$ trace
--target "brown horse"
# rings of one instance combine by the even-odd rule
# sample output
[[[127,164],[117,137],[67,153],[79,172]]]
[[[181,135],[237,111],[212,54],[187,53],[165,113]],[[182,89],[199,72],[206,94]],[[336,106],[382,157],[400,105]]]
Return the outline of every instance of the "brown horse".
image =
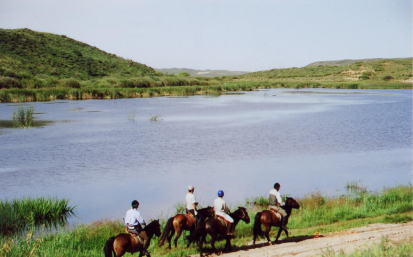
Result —
[[[114,257],[112,256],[118,257],[122,256],[127,252],[133,253],[140,251],[140,257],[144,255],[150,257],[149,252],[144,247],[142,243],[138,241],[136,237],[128,233],[122,233],[110,238],[106,241],[104,249],[105,257]],[[155,220],[151,222],[143,229],[146,233],[148,237],[149,243],[153,235],[160,236],[161,232],[159,220]]]
[[[231,237],[226,235],[227,231],[227,225],[229,224],[225,224],[220,220],[222,219],[215,216],[210,218],[205,221],[204,230],[200,232],[199,247],[202,255],[203,242],[204,243],[208,233],[211,237],[211,244],[213,251],[216,251],[215,245],[215,241],[226,239],[226,244],[225,249],[231,249]],[[240,206],[237,210],[229,214],[234,220],[234,228],[236,227],[240,220],[242,220],[247,224],[251,221],[248,214],[246,208]]]
[[[190,235],[188,238],[187,248],[190,245],[195,237],[193,235],[196,225],[202,223],[207,217],[211,217],[214,215],[214,211],[212,207],[207,207],[202,209],[197,210],[198,214],[196,219],[192,214],[178,214],[168,219],[168,220],[159,241],[159,246],[163,245],[166,239],[168,240],[168,248],[171,249],[171,241],[174,234],[176,233],[175,237],[174,242],[175,247],[177,247],[177,242],[181,235],[184,230],[190,231]]]
[[[253,244],[255,244],[256,239],[258,235],[261,236],[265,236],[269,244],[272,244],[269,237],[269,233],[271,229],[271,226],[275,226],[280,227],[275,240],[277,242],[280,236],[282,231],[285,231],[287,238],[288,236],[288,232],[287,228],[281,226],[281,215],[276,215],[273,211],[269,210],[265,210],[256,214],[253,229]],[[299,210],[300,206],[296,200],[292,198],[287,197],[285,204],[283,207],[287,213],[285,225],[288,225],[288,220],[291,214],[293,208]],[[261,225],[264,225],[266,231],[262,231]]]

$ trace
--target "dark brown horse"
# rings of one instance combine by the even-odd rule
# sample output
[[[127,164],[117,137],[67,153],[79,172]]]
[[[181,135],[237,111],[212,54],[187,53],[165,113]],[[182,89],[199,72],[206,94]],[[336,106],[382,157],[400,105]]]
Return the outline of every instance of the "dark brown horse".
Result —
[[[281,227],[281,214],[276,215],[273,211],[269,210],[265,210],[256,214],[253,229],[253,244],[255,244],[256,238],[259,236],[265,236],[269,244],[271,243],[269,236],[270,231],[272,226],[280,227],[276,237],[275,241],[277,242],[280,236],[282,231],[285,231],[287,238],[288,236],[288,231],[285,227]],[[300,206],[296,200],[292,198],[287,197],[285,204],[283,207],[287,213],[285,225],[288,225],[288,220],[291,214],[293,208],[299,210]],[[266,228],[262,232],[261,224]]]
[[[202,255],[203,242],[204,243],[208,233],[211,237],[211,245],[213,250],[216,251],[215,245],[215,241],[226,239],[226,244],[225,249],[231,249],[231,237],[226,235],[227,231],[227,223],[226,225],[222,222],[220,218],[215,216],[210,218],[206,219],[204,226],[204,230],[200,232],[199,247]],[[248,214],[246,208],[240,206],[237,210],[229,214],[234,220],[234,229],[241,219],[247,224],[251,221]]]
[[[128,233],[121,233],[114,237],[109,238],[106,242],[104,249],[105,257],[114,257],[112,256],[118,257],[122,256],[127,252],[133,253],[139,251],[141,256],[145,255],[149,257],[151,256],[147,250],[148,249],[144,249],[142,242],[137,240],[136,236],[134,236]],[[161,234],[161,232],[159,220],[155,220],[151,222],[143,229],[146,233],[148,237],[149,243],[151,239],[155,234],[158,238]]]
[[[160,238],[159,247],[163,245],[166,239],[168,240],[168,248],[171,248],[171,240],[175,233],[176,233],[175,237],[174,242],[175,247],[177,247],[177,242],[181,235],[184,230],[190,231],[190,235],[188,238],[187,248],[195,238],[193,234],[195,229],[196,223],[200,224],[204,220],[208,217],[213,217],[214,213],[213,207],[207,207],[202,209],[197,210],[198,214],[197,215],[197,219],[191,214],[178,214],[168,219],[163,232]]]

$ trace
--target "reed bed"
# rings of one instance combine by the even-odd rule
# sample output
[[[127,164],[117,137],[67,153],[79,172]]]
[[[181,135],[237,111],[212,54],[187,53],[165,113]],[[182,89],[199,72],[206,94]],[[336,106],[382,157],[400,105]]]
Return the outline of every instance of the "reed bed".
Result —
[[[33,120],[34,122],[33,115],[34,112],[33,107],[24,108],[26,107],[19,107],[18,110],[13,113],[13,118],[14,126],[16,127],[20,127],[27,128],[33,126]]]
[[[294,210],[289,222],[290,234],[294,236],[337,231],[349,228],[375,223],[389,223],[406,222],[412,220],[412,208],[413,186],[401,186],[388,189],[378,193],[368,192],[350,192],[338,197],[328,197],[315,193],[298,200],[301,205],[300,210]],[[35,238],[29,234],[25,236],[0,237],[0,256],[18,257],[22,256],[80,256],[102,256],[102,247],[108,238],[124,231],[123,225],[118,221],[102,221],[87,225],[82,225],[70,230]],[[150,251],[153,256],[164,256],[173,257],[190,255],[198,252],[195,246],[187,248],[183,239],[179,240],[178,248],[170,250],[157,247],[158,239],[151,241]],[[237,237],[233,241],[233,245],[240,246],[252,240],[251,230],[253,225],[240,222],[236,229]],[[265,197],[260,197],[260,202],[253,199],[246,202],[249,207],[249,213],[252,223],[256,212],[266,207]],[[224,242],[220,242],[216,246],[223,247]],[[277,230],[273,228],[272,237]]]
[[[250,91],[259,89],[274,88],[293,88],[297,89],[306,88],[324,88],[347,89],[409,89],[413,88],[412,84],[399,82],[367,81],[345,82],[308,81],[268,80],[245,80],[239,79],[235,80],[224,80],[220,82],[214,80],[215,85],[210,82],[203,84],[194,84],[178,83],[172,86],[169,84],[154,84],[150,86],[140,87],[124,87],[110,86],[106,83],[103,87],[96,85],[92,85],[80,88],[72,87],[60,87],[21,89],[16,88],[0,89],[0,102],[17,102],[48,101],[65,99],[74,100],[100,99],[137,98],[146,97],[169,96],[213,95],[219,95],[225,92],[236,91]]]
[[[67,200],[61,200],[45,198],[37,198],[35,199],[27,198],[25,199],[21,199],[9,201],[0,201],[0,235],[10,235],[36,228],[37,226],[53,227],[57,228],[58,226],[65,225],[69,216],[73,214],[74,207],[70,207]]]

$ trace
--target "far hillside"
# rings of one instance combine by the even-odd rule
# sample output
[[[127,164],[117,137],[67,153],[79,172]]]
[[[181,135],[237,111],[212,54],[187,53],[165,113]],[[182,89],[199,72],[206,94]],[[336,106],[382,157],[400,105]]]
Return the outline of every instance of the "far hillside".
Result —
[[[412,73],[412,66],[413,58],[402,58],[398,59],[386,59],[348,60],[325,62],[317,62],[301,68],[295,68],[275,69],[245,74],[242,77],[246,79],[269,79],[286,80],[327,81],[386,81],[411,82],[413,74]]]
[[[248,72],[240,71],[220,70],[212,70],[208,69],[202,70],[183,68],[166,68],[162,69],[156,69],[156,70],[166,74],[177,74],[193,76],[200,77],[211,77],[228,76],[241,75],[246,73]]]

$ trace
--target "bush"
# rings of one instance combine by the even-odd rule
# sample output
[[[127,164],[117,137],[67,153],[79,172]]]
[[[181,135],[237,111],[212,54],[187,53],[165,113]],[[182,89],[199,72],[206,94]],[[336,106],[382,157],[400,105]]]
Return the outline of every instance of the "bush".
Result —
[[[7,88],[22,88],[22,85],[20,81],[16,79],[8,77],[0,77],[0,89]]]
[[[59,86],[70,88],[80,88],[81,86],[79,82],[80,81],[78,81],[74,79],[64,79],[59,81]]]
[[[386,81],[393,80],[394,79],[391,75],[387,75],[382,78],[382,79]]]

